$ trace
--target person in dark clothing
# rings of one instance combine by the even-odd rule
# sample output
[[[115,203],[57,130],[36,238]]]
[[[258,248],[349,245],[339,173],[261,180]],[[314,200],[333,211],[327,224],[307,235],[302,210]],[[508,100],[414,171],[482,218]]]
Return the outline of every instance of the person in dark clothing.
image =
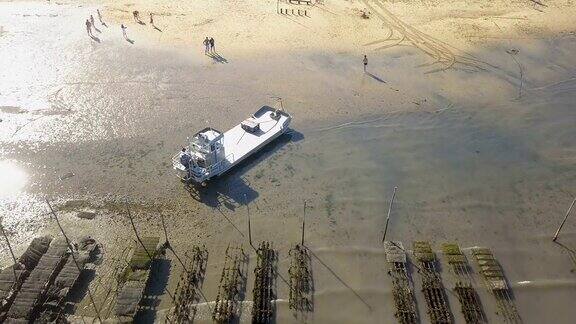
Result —
[[[90,15],[90,19],[91,25],[95,31],[96,30],[97,32],[101,32],[100,31],[96,26],[95,24],[95,20],[93,16],[93,15]]]
[[[205,47],[205,54],[207,54],[209,52],[210,48],[210,41],[208,37],[206,37],[204,41],[203,42],[203,43]]]
[[[368,64],[368,60],[366,55],[364,55],[363,63],[364,67],[364,72],[366,72],[367,66]]]
[[[213,38],[210,38],[209,42],[210,44],[210,50],[213,52],[215,52],[215,42]]]
[[[91,23],[89,19],[87,19],[85,23],[88,35],[91,36],[92,36],[91,25]]]
[[[186,148],[182,148],[182,150],[180,154],[180,163],[187,169],[190,167],[191,157],[186,151]]]

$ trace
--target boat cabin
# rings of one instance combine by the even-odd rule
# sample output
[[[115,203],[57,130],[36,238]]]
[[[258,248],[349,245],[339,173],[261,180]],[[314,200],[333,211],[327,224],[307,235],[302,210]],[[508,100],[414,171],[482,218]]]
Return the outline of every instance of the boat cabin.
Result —
[[[208,168],[223,160],[225,156],[224,154],[223,135],[220,131],[210,128],[206,128],[194,135],[190,141],[188,154],[190,159],[194,162],[195,165],[201,168]],[[187,154],[182,154],[183,156]]]

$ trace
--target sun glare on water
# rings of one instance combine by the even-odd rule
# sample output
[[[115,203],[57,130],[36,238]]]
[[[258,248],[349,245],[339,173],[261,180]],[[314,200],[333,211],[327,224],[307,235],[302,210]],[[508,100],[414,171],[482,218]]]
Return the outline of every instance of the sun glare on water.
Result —
[[[18,193],[23,189],[27,182],[28,178],[26,173],[15,162],[7,160],[0,160],[0,198],[5,198],[14,195]]]

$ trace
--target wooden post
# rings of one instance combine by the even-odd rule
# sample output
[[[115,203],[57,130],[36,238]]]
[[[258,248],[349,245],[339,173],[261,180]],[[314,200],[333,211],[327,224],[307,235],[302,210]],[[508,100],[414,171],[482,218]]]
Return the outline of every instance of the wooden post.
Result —
[[[394,187],[393,195],[391,200],[390,203],[388,211],[387,216],[384,233],[383,236],[382,242],[384,242],[386,237],[391,211],[395,196],[396,195],[397,187]]]
[[[129,204],[126,204],[127,212],[133,231],[134,230],[136,237],[138,241],[145,251],[149,258],[149,259],[151,263],[153,259],[152,256],[143,243],[138,233],[132,218],[130,212],[128,205]]]
[[[183,268],[183,269],[187,274],[188,272],[188,271],[185,265],[173,248],[170,243],[168,237],[167,228],[165,224],[164,218],[162,213],[160,213],[160,215],[165,236],[165,243],[164,247],[170,250],[176,258]]]
[[[251,230],[251,225],[250,212],[249,205],[247,200],[247,196],[248,195],[244,194],[244,198],[247,209],[248,224],[249,240],[250,245],[254,248],[253,243],[252,245]]]
[[[16,270],[17,259],[16,259],[14,254],[10,243],[7,235],[2,224],[0,222],[0,230],[2,231],[2,235],[3,235],[5,239],[10,253],[13,259],[14,265],[12,268],[13,270],[15,280],[15,284],[17,282],[18,278]]]
[[[163,229],[165,235],[165,239],[166,245],[169,249],[171,246],[169,242],[167,230],[164,219],[163,215],[160,211],[160,215]]]
[[[305,229],[305,225],[306,209],[307,202],[308,201],[304,200],[304,206],[303,213],[302,226],[301,241],[301,245],[304,246]]]
[[[73,250],[73,247],[68,237],[62,227],[56,214],[48,200],[47,198],[46,200],[45,200],[49,208],[51,213],[56,221],[57,224],[68,245],[72,251],[71,250],[71,255],[74,262],[80,274],[81,271],[82,273],[82,269],[79,265]],[[101,318],[100,313],[97,307],[92,294],[91,290],[88,286],[87,289],[89,296],[91,302],[96,313],[97,317],[101,324],[103,322]]]
[[[572,209],[576,202],[576,198],[575,198],[569,208],[567,212],[566,213],[565,217],[562,222],[558,229],[557,230],[553,238],[553,241],[556,241],[559,234],[567,219]]]

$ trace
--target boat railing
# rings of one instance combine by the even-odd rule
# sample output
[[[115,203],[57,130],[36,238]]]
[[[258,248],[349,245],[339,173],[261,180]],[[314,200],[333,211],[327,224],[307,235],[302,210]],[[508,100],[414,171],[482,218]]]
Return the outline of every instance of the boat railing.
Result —
[[[230,154],[226,156],[226,157],[215,164],[209,167],[209,174],[220,172],[224,162],[228,163],[233,163],[234,161],[234,153],[230,153]]]
[[[172,158],[173,165],[175,165],[176,166],[179,162],[180,164],[179,160],[181,153],[179,152],[175,154]]]

